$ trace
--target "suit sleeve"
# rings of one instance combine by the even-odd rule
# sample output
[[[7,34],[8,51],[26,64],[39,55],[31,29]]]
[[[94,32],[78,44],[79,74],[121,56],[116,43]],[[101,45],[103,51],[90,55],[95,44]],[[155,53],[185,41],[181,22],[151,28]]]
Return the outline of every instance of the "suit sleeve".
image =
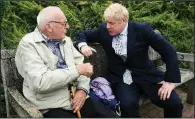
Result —
[[[77,34],[76,39],[76,43],[75,44],[78,49],[78,44],[80,43],[95,42],[100,43],[101,42],[100,39],[101,41],[100,36],[100,30],[103,25],[102,23],[99,27],[100,28],[98,28],[91,30],[86,30],[81,32]]]
[[[166,70],[164,80],[168,82],[176,83],[180,83],[181,81],[179,66],[179,62],[177,56],[176,50],[170,42],[169,42],[163,37],[161,35],[154,32],[150,24],[145,24],[147,25],[143,28],[144,32],[145,40],[148,45],[149,45],[156,51],[160,54],[163,61],[166,65]]]

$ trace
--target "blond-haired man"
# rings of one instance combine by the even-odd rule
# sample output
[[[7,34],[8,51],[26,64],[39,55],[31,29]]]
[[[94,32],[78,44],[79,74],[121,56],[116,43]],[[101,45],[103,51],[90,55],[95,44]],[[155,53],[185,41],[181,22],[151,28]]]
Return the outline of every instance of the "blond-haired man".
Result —
[[[40,11],[37,17],[37,22],[38,26],[33,32],[29,33],[23,37],[18,46],[15,58],[16,65],[19,72],[24,79],[23,86],[23,93],[27,100],[36,106],[42,112],[44,117],[51,117],[56,118],[60,117],[67,118],[72,118],[77,117],[75,112],[78,112],[79,109],[82,117],[118,117],[110,108],[97,101],[92,100],[88,95],[90,77],[93,73],[93,66],[89,63],[83,63],[84,58],[74,47],[70,38],[65,35],[69,27],[67,20],[64,14],[59,7],[49,6]],[[74,98],[71,101],[69,86],[73,81],[78,83],[78,84]]]
[[[101,44],[105,51],[107,55],[108,59],[108,71],[107,80],[111,83],[114,93],[116,97],[120,102],[121,112],[121,117],[139,117],[139,102],[140,94],[143,93],[156,105],[164,109],[164,117],[182,117],[182,112],[183,106],[178,96],[174,90],[174,83],[180,83],[180,74],[178,65],[178,61],[175,48],[164,38],[160,35],[154,32],[150,24],[145,22],[135,22],[129,21],[129,15],[128,11],[125,7],[118,3],[114,3],[109,6],[104,12],[104,17],[107,23],[102,23],[97,29],[84,31],[78,34],[77,41],[78,39],[77,46],[83,55],[88,56],[92,55],[93,49],[86,44],[87,41],[93,42],[97,42]],[[149,46],[153,47],[161,56],[163,60],[166,64],[167,71],[164,73],[156,68],[151,60],[149,60],[148,54],[148,50]]]

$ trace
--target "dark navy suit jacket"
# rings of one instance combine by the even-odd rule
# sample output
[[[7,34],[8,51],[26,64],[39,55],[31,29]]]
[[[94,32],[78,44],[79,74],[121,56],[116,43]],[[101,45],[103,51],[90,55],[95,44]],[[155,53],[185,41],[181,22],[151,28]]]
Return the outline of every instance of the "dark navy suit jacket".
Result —
[[[134,82],[138,82],[147,81],[155,83],[159,82],[163,80],[174,83],[179,83],[181,80],[177,57],[175,48],[164,38],[160,35],[154,32],[150,24],[145,22],[133,22],[129,21],[128,24],[127,48],[127,59],[125,63],[120,56],[116,55],[113,48],[112,47],[112,40],[113,38],[109,33],[106,27],[106,23],[102,23],[99,27],[99,28],[92,30],[87,30],[79,33],[77,37],[77,41],[76,45],[81,42],[97,42],[101,44],[107,55],[108,59],[108,71],[107,80],[111,83],[115,83],[123,80],[123,74],[127,68],[128,69],[133,72],[132,73],[132,78]],[[148,50],[149,46],[150,46],[161,55],[162,59],[166,64],[166,69],[167,69],[165,73],[156,68],[153,63],[149,58],[148,54]]]

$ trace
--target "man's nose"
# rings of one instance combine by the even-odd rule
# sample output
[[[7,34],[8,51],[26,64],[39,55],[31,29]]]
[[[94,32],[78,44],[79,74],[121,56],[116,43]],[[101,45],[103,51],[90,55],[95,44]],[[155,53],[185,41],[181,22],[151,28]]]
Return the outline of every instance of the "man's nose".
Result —
[[[70,29],[68,28],[70,27],[68,23],[67,23],[64,28],[66,29]]]

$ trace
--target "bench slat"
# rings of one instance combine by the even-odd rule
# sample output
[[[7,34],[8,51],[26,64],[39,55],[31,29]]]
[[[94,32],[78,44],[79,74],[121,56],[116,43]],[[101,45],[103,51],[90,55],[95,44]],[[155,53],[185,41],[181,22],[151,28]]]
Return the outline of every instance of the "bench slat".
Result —
[[[183,61],[194,62],[194,54],[186,53],[177,52],[177,54],[178,60]]]
[[[185,53],[177,52],[177,56],[179,61],[194,62],[194,54],[189,53]],[[149,55],[150,60],[156,60],[161,58],[160,54],[155,51],[152,47],[149,47],[148,53]]]

